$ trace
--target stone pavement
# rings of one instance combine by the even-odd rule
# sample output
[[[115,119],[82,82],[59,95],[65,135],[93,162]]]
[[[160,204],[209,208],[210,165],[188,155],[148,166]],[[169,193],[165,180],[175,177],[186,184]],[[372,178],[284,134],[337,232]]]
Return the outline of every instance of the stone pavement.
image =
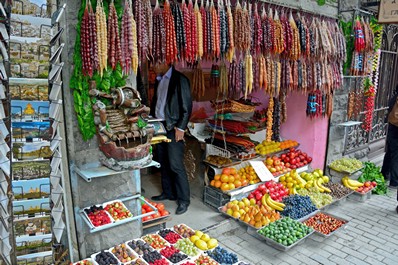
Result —
[[[364,202],[359,202],[349,199],[339,205],[333,205],[325,211],[350,221],[344,230],[337,232],[328,238],[323,238],[313,234],[304,243],[284,252],[275,249],[248,234],[245,226],[231,219],[226,219],[222,222],[206,230],[212,236],[218,238],[222,246],[233,251],[238,254],[240,260],[248,262],[253,265],[282,264],[303,264],[307,265],[316,264],[354,264],[358,265],[367,264],[389,264],[394,265],[398,264],[398,214],[395,210],[397,206],[396,195],[397,190],[390,190],[387,196],[374,195],[368,200]]]

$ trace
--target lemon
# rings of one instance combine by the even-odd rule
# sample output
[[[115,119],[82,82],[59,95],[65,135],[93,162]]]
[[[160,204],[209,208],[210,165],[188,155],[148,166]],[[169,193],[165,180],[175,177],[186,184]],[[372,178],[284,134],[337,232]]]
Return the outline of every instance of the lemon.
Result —
[[[191,242],[194,243],[198,240],[200,240],[200,238],[196,235],[192,235],[190,238]]]
[[[214,238],[210,239],[207,243],[207,245],[208,249],[212,249],[216,247],[218,245],[218,241],[215,239]]]
[[[206,242],[207,242],[211,239],[210,238],[208,234],[203,234],[201,238],[200,239]]]
[[[203,234],[204,233],[198,230],[196,230],[195,235],[199,237],[200,239],[202,236]]]
[[[328,183],[330,180],[328,176],[323,176],[322,178],[324,183]]]
[[[198,239],[195,243],[195,246],[199,248],[201,250],[207,250],[207,245],[205,241],[199,239],[199,241]]]

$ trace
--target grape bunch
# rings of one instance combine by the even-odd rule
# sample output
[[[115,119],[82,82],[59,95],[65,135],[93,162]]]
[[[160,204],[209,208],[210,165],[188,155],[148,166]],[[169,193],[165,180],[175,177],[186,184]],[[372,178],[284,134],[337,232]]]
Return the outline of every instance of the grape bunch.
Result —
[[[217,246],[214,250],[210,251],[207,252],[208,255],[216,261],[221,264],[227,264],[227,265],[236,263],[238,262],[238,258],[236,254],[234,253],[229,252],[225,249],[219,246]]]
[[[283,211],[282,210],[282,215],[294,219],[299,219],[317,210],[315,206],[312,202],[310,196],[293,195],[283,199],[283,203],[286,205]]]

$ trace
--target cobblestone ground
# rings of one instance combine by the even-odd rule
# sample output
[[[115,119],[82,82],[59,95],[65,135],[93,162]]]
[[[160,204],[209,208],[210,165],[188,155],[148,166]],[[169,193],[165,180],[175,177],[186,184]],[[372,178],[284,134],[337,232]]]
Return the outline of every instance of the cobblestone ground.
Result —
[[[370,199],[363,202],[359,202],[349,199],[339,205],[333,205],[325,211],[350,221],[344,230],[337,232],[328,238],[322,238],[313,234],[304,243],[284,252],[275,249],[248,234],[245,226],[231,219],[226,220],[215,226],[207,229],[210,235],[218,238],[222,246],[238,254],[240,260],[258,265],[277,264],[304,264],[308,265],[315,264],[354,264],[358,265],[367,264],[389,264],[394,265],[398,264],[398,214],[395,210],[397,206],[396,195],[396,190],[390,190],[387,196],[372,195]]]

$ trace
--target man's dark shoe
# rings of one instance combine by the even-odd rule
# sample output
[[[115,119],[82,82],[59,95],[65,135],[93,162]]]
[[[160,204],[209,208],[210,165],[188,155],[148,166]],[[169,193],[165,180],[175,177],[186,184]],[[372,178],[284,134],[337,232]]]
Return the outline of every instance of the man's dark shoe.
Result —
[[[396,211],[398,214],[398,207],[397,205]]]
[[[188,206],[190,205],[184,203],[180,203],[177,208],[176,213],[178,215],[180,215],[184,213],[188,210]]]
[[[169,200],[174,201],[177,199],[174,197],[170,197],[163,193],[157,196],[153,196],[150,198],[154,201],[160,201]]]

